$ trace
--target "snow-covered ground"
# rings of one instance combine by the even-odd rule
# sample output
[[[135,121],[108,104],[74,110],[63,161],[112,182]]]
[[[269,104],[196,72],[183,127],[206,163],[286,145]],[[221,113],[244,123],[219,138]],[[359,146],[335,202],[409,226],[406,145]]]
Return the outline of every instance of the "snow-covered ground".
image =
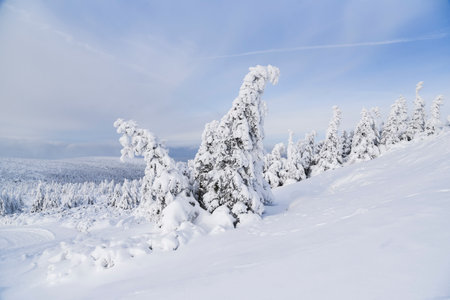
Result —
[[[450,130],[443,133],[425,140],[402,144],[377,159],[326,172],[310,179],[275,190],[276,204],[267,208],[262,220],[255,220],[234,230],[221,230],[220,225],[206,231],[207,221],[165,236],[157,235],[149,223],[141,222],[115,210],[93,206],[73,209],[64,216],[42,215],[5,216],[0,226],[0,299],[450,299]]]

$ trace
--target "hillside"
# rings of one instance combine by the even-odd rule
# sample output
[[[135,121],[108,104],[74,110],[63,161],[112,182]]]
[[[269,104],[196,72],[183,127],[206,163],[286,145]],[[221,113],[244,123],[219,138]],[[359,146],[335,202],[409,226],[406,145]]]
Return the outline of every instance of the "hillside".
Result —
[[[158,246],[145,244],[154,238],[152,229],[146,223],[139,224],[117,216],[109,219],[101,215],[91,219],[86,231],[80,230],[80,224],[66,219],[45,218],[28,221],[20,219],[20,227],[11,220],[10,225],[0,225],[0,298],[5,299],[96,299],[301,299],[450,299],[450,171],[450,130],[435,136],[399,145],[391,151],[374,160],[326,172],[310,179],[275,190],[276,204],[267,208],[262,220],[255,220],[235,230],[225,230],[218,227],[205,236],[200,228],[185,228],[177,238],[185,242],[175,251],[162,251],[172,240],[163,238]]]

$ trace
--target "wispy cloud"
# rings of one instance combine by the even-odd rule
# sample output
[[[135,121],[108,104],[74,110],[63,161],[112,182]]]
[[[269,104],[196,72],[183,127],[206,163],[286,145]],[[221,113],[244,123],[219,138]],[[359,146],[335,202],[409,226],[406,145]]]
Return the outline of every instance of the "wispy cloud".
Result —
[[[364,47],[377,46],[396,44],[416,42],[420,41],[441,39],[446,37],[447,35],[445,32],[440,34],[436,34],[413,38],[404,38],[391,40],[379,41],[365,42],[353,43],[335,44],[315,45],[303,46],[284,48],[279,48],[259,50],[239,53],[205,57],[205,59],[216,59],[249,56],[265,54],[278,53],[295,52],[300,51],[321,49],[344,48]]]

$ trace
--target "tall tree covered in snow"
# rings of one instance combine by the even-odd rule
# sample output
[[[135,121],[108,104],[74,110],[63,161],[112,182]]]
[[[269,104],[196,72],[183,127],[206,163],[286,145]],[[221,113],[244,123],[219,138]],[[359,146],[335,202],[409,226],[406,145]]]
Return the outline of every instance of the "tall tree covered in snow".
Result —
[[[389,146],[397,143],[405,138],[407,126],[407,121],[408,119],[406,109],[406,99],[402,96],[396,100],[394,104],[391,107],[390,113],[386,122],[383,129],[381,136],[381,144]]]
[[[283,185],[287,177],[286,170],[286,160],[283,156],[285,151],[285,147],[283,143],[277,143],[273,148],[271,152],[265,155],[264,166],[264,177],[269,184],[273,188]]]
[[[339,167],[342,163],[340,155],[341,147],[340,143],[340,139],[338,133],[338,128],[340,124],[341,120],[341,110],[337,106],[333,106],[333,116],[329,124],[324,142],[321,148],[318,156],[316,165],[314,168],[313,172],[315,175],[327,170],[331,169],[335,169]]]
[[[139,211],[146,217],[152,220],[159,221],[163,211],[168,205],[177,200],[187,200],[195,206],[195,202],[191,195],[191,191],[188,183],[188,179],[177,169],[175,161],[168,155],[168,151],[165,147],[152,133],[145,129],[139,128],[133,120],[125,121],[119,118],[114,124],[118,133],[122,135],[120,142],[123,147],[121,151],[122,154],[121,159],[123,160],[127,157],[132,158],[138,155],[142,155],[146,163],[145,173],[142,185],[142,198],[139,207]]]
[[[270,65],[266,67],[260,66],[252,67],[245,77],[238,96],[234,101],[231,109],[219,122],[208,126],[205,131],[200,149],[195,159],[195,177],[198,181],[199,201],[203,207],[211,213],[219,207],[227,207],[238,222],[239,215],[250,212],[262,215],[264,204],[271,202],[273,197],[269,185],[263,177],[263,166],[264,154],[263,143],[264,133],[263,128],[266,109],[264,103],[261,99],[267,81],[277,84],[279,73],[279,69]],[[209,136],[213,140],[208,140]]]
[[[305,179],[306,177],[305,171],[302,164],[302,159],[300,149],[297,144],[294,144],[293,137],[293,132],[289,130],[289,136],[287,150],[286,168],[287,176],[286,184],[293,183]]]
[[[373,117],[371,115],[366,109],[363,109],[361,113],[361,119],[357,125],[354,134],[352,142],[352,149],[349,158],[349,162],[353,163],[359,161],[363,161],[373,159],[379,155],[379,149],[377,145],[377,135]]]
[[[407,137],[408,135],[408,140],[412,140],[416,135],[421,133],[424,132],[425,128],[425,103],[423,99],[420,95],[419,92],[423,87],[423,81],[422,81],[417,84],[416,89],[416,98],[414,104],[414,109],[412,117],[409,125],[408,132]]]
[[[431,135],[434,134],[441,124],[440,115],[440,107],[443,103],[443,96],[439,94],[432,103],[431,108],[431,115],[426,124],[426,131],[427,135]]]

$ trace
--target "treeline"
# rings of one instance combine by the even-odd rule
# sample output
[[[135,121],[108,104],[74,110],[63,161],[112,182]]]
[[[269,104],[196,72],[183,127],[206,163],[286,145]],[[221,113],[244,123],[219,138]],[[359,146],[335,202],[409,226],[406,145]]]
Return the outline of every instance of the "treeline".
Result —
[[[335,169],[347,164],[374,159],[397,143],[404,141],[410,141],[421,136],[433,135],[441,128],[442,124],[440,118],[440,108],[443,103],[443,96],[438,95],[432,103],[429,117],[426,119],[425,102],[419,92],[423,86],[423,82],[419,82],[416,87],[416,98],[411,116],[408,115],[407,103],[405,98],[401,96],[391,105],[391,109],[386,122],[376,122],[380,119],[377,107],[371,110],[363,109],[361,113],[361,118],[354,130],[348,132],[344,130],[340,135],[338,130],[341,120],[341,111],[337,106],[333,107],[333,115],[323,141],[315,142],[315,131],[305,135],[305,139],[294,143],[292,131],[289,135],[287,146],[282,143],[276,144],[270,153],[265,156],[264,173],[264,178],[268,181],[272,188],[299,181],[331,169]]]
[[[97,204],[115,207],[126,210],[134,208],[139,204],[142,180],[128,180],[126,179],[122,182],[109,181],[105,180],[99,183],[95,182],[71,183],[47,182],[24,182],[4,187],[0,195],[0,215],[19,213],[28,211],[32,213],[45,212],[55,212],[76,207]],[[26,207],[25,203],[31,203],[31,207]]]

